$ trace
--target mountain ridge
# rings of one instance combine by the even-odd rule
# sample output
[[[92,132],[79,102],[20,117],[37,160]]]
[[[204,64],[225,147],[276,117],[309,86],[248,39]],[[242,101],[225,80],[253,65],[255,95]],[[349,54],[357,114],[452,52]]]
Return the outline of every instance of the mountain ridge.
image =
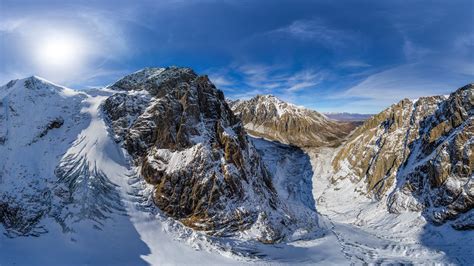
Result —
[[[473,255],[468,244],[473,222],[470,179],[472,179],[472,147],[473,85],[464,86],[449,97],[422,97],[416,101],[404,100],[369,119],[350,134],[346,133],[334,141],[299,147],[248,136],[243,123],[226,102],[223,94],[208,79],[187,68],[146,68],[126,76],[106,88],[92,91],[78,91],[59,86],[37,77],[31,77],[10,82],[0,88],[0,246],[1,262],[51,264],[53,258],[62,263],[81,264],[91,262],[139,264],[185,263],[198,258],[203,262],[224,263],[260,262],[265,263],[336,262],[340,263],[453,262],[467,263]],[[294,105],[263,96],[262,117],[274,121],[298,118],[311,115],[310,123],[339,127],[341,124]],[[45,246],[50,246],[65,257],[41,255]],[[23,254],[26,249],[30,254],[19,259],[12,254]],[[300,137],[304,129],[292,134]],[[285,125],[271,130],[285,130]]]
[[[474,200],[470,180],[473,176],[474,164],[473,126],[474,84],[469,84],[451,93],[448,98],[444,96],[435,96],[421,97],[415,101],[404,99],[371,118],[355,131],[334,158],[333,163],[335,174],[332,180],[336,183],[338,179],[350,178],[355,182],[361,181],[366,183],[365,193],[387,202],[387,210],[396,213],[404,211],[422,211],[430,221],[440,224],[459,218],[474,208]],[[457,229],[473,227],[474,220],[470,218],[451,224]]]
[[[251,142],[247,140],[240,121],[232,112],[226,103],[222,92],[216,89],[206,76],[199,76],[188,68],[169,67],[156,69],[146,69],[127,76],[108,87],[119,92],[105,100],[104,110],[112,124],[112,128],[116,135],[120,135],[125,148],[138,164],[142,175],[148,183],[156,185],[154,202],[167,214],[178,219],[188,226],[214,234],[225,235],[235,231],[252,230],[260,240],[270,243],[284,238],[286,228],[279,225],[288,223],[285,217],[292,215],[280,213],[286,209],[279,200],[270,178]],[[137,98],[136,92],[144,92],[152,96],[143,110],[128,107],[145,102]],[[127,90],[132,94],[123,94]],[[251,226],[258,224],[258,229]],[[137,120],[130,120],[131,116]]]
[[[236,114],[240,116],[247,131],[251,134],[256,136],[278,141],[285,144],[289,144],[301,147],[338,146],[354,127],[354,125],[347,123],[340,123],[329,119],[321,113],[285,102],[271,95],[259,95],[249,100],[237,100],[230,103],[232,109]]]
[[[323,114],[327,117],[334,120],[341,121],[356,121],[354,122],[360,121],[364,121],[368,119],[374,115],[375,114],[363,114],[359,113],[341,112],[324,112]]]

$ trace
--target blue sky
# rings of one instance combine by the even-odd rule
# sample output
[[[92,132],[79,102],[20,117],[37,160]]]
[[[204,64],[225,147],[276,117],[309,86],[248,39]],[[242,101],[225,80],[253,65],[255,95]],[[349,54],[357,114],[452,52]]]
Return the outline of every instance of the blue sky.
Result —
[[[210,1],[20,1],[0,0],[0,82],[35,74],[61,84],[80,89],[106,85],[126,74],[145,67],[175,65],[192,67],[200,74],[208,74],[213,82],[231,98],[247,98],[259,94],[273,94],[285,100],[321,111],[340,111],[375,113],[403,98],[416,98],[423,95],[446,94],[461,86],[474,81],[474,1],[258,1],[236,0]],[[73,42],[74,57],[69,56],[63,64],[53,64],[43,52],[45,43],[58,36],[68,36],[69,43]]]

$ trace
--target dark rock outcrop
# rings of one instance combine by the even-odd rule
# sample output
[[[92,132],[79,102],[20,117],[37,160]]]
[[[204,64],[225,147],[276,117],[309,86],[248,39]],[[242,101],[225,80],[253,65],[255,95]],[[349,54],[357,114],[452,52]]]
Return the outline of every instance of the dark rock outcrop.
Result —
[[[254,228],[255,237],[264,242],[274,242],[285,236],[282,227],[289,223],[282,213],[282,206],[278,199],[269,176],[258,154],[247,139],[241,122],[233,113],[225,101],[223,93],[215,88],[206,76],[198,76],[190,68],[162,68],[146,69],[124,77],[109,88],[122,91],[106,100],[103,109],[118,140],[123,140],[123,145],[133,158],[147,182],[154,185],[154,203],[168,215],[181,221],[186,225],[216,235],[225,235]],[[136,97],[137,92],[148,96]]]

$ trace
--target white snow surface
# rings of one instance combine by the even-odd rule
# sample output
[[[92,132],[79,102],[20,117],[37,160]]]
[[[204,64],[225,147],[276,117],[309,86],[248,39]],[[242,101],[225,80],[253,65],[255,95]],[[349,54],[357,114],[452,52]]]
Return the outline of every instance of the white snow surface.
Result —
[[[338,149],[329,148],[317,150],[308,150],[314,170],[313,190],[317,211],[322,215],[330,220],[333,226],[333,232],[337,235],[343,251],[352,263],[375,263],[448,264],[471,265],[474,260],[474,250],[472,249],[473,231],[456,231],[450,225],[436,226],[429,224],[419,212],[407,212],[400,214],[392,214],[387,212],[383,202],[370,199],[361,193],[365,184],[361,183],[355,184],[348,179],[341,180],[334,184],[330,183],[332,172],[331,162]]]
[[[118,208],[111,211],[101,225],[87,219],[65,219],[72,231],[66,231],[52,218],[43,219],[37,227],[38,234],[34,236],[12,236],[0,225],[0,265],[138,265],[189,264],[212,265],[255,263],[262,264],[301,264],[346,265],[350,263],[440,263],[471,264],[474,259],[472,245],[473,231],[460,232],[447,227],[429,226],[418,213],[388,214],[383,207],[359,194],[356,187],[348,180],[333,184],[329,182],[332,171],[330,163],[335,150],[331,148],[304,151],[262,139],[253,139],[254,145],[261,154],[267,168],[272,175],[275,188],[279,195],[298,216],[307,218],[306,232],[296,233],[290,242],[269,245],[237,238],[213,238],[188,228],[163,214],[154,205],[151,198],[152,188],[140,178],[128,155],[114,140],[100,112],[100,104],[113,93],[109,90],[98,90],[87,94],[55,85],[35,76],[0,88],[0,137],[5,136],[5,142],[0,145],[0,193],[7,193],[20,201],[44,189],[54,186],[57,178],[54,172],[58,163],[68,163],[71,157],[84,163],[90,172],[98,171],[115,185],[119,197]],[[60,127],[46,130],[46,125],[59,117],[65,122]],[[80,212],[80,206],[71,205],[71,213]],[[24,82],[34,82],[33,88],[27,89]],[[176,168],[183,163],[175,161]],[[36,200],[30,207],[35,209]]]

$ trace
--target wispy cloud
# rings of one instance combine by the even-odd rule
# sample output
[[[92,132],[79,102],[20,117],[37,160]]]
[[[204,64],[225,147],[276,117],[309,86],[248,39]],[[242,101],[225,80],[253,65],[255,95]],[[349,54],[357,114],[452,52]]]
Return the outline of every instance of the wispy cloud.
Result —
[[[409,61],[413,61],[420,60],[428,56],[434,52],[429,49],[418,45],[417,45],[411,40],[405,37],[405,39],[403,45],[403,52],[405,56],[405,59]]]
[[[286,92],[294,92],[317,86],[322,81],[326,75],[325,72],[312,69],[293,70],[285,68],[281,66],[255,65],[245,65],[236,69],[242,72],[244,82],[251,87],[258,88],[264,88],[272,90],[278,90]]]
[[[21,19],[15,18],[17,19],[8,19],[0,20],[0,35],[6,33],[11,32],[18,28],[25,20],[20,18]]]
[[[287,83],[289,87],[287,90],[289,92],[294,92],[306,89],[315,87],[321,83],[325,78],[327,74],[326,73],[326,72],[319,71],[315,71],[311,69],[306,69],[296,73],[288,78]]]
[[[340,93],[333,95],[332,98],[337,99],[353,99],[352,106],[350,106],[353,110],[359,108],[374,113],[378,112],[392,104],[404,98],[414,99],[424,96],[448,94],[457,88],[462,86],[474,80],[474,71],[469,74],[465,73],[465,69],[474,67],[474,63],[464,62],[444,62],[444,64],[438,65],[434,65],[430,63],[416,63],[403,65],[391,68],[369,76],[364,80],[358,84]]]
[[[371,65],[361,60],[347,60],[342,62],[337,65],[338,67],[347,68],[364,68],[371,67]]]
[[[315,88],[323,82],[328,75],[327,71],[322,71],[311,68],[296,70],[282,66],[276,65],[254,64],[243,64],[241,65],[233,64],[225,70],[210,76],[211,80],[220,88],[226,92],[226,95],[232,98],[247,98],[252,97],[258,94],[274,94],[286,99],[293,98],[294,94]]]
[[[233,85],[234,85],[234,81],[233,81],[228,77],[224,74],[218,73],[214,73],[210,72],[212,73],[209,76],[209,77],[215,85],[219,88],[224,89],[232,89]]]
[[[335,28],[330,26],[325,22],[322,19],[316,18],[309,20],[297,20],[286,26],[277,29],[270,32],[270,34],[284,34],[297,39],[305,41],[311,41],[319,43],[330,48],[337,48],[351,44],[355,39],[355,34],[346,30]]]

